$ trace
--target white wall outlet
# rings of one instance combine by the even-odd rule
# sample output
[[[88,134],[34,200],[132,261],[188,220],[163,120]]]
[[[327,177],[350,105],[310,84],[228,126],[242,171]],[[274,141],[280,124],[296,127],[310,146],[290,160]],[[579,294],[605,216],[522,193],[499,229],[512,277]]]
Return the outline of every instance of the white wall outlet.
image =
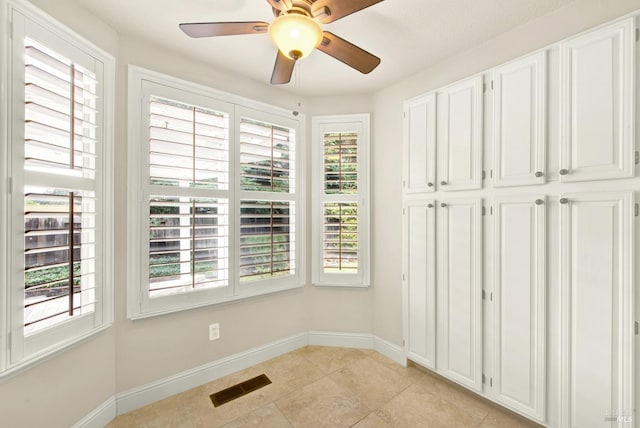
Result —
[[[220,338],[220,330],[219,323],[209,324],[209,340],[211,341],[216,340]]]

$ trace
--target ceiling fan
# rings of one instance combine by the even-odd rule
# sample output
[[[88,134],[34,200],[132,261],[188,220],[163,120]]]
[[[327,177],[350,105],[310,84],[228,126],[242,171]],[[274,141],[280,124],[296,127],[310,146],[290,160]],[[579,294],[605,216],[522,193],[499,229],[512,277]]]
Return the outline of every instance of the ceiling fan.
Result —
[[[290,82],[296,60],[306,57],[316,48],[364,74],[369,73],[378,66],[381,59],[328,31],[323,31],[320,24],[327,24],[378,3],[384,0],[266,0],[271,6],[276,19],[270,23],[260,21],[244,22],[183,23],[178,26],[189,36],[196,38],[217,36],[268,33],[271,39],[278,48],[278,52],[271,79],[271,84],[284,84]]]

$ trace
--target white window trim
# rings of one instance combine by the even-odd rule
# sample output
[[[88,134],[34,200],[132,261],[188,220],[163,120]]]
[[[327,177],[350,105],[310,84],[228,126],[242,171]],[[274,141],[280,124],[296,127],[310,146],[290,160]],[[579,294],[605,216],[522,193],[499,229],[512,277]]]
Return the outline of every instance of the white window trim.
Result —
[[[323,269],[323,216],[325,199],[321,196],[313,197],[312,206],[312,283],[317,286],[364,287],[370,286],[370,114],[365,114],[346,115],[312,116],[312,178],[313,195],[324,195],[323,179],[324,175],[324,153],[323,136],[325,132],[350,131],[359,130],[358,171],[358,191],[357,195],[358,209],[358,262],[359,270],[358,274],[324,274]]]
[[[129,319],[141,319],[211,305],[229,302],[304,286],[306,277],[305,266],[305,208],[302,194],[307,185],[303,169],[306,157],[304,140],[305,130],[305,115],[294,117],[291,111],[276,107],[129,64],[128,81],[128,202],[127,223],[128,229],[127,256],[127,315]],[[143,91],[143,82],[160,85],[183,94],[184,98],[204,97],[213,105],[230,104],[230,172],[229,207],[232,219],[230,226],[231,233],[229,286],[222,290],[200,290],[153,299],[147,297],[148,278],[145,253],[149,235],[143,221],[148,215],[143,183],[148,179],[147,171],[142,168],[144,152],[140,148],[143,133],[145,95]],[[241,113],[247,109],[257,112],[259,119],[278,117],[280,124],[294,128],[296,133],[296,193],[293,198],[296,211],[296,274],[281,279],[265,280],[242,285],[239,281],[237,247],[239,239],[237,220],[232,217],[239,211],[239,204],[242,193],[238,188],[239,178],[239,151],[235,136]],[[268,199],[266,194],[257,198]]]
[[[25,0],[0,0],[0,32],[11,35],[0,39],[0,103],[3,112],[0,116],[0,128],[4,130],[0,138],[0,159],[7,160],[0,163],[0,174],[3,184],[0,188],[0,250],[5,256],[0,258],[0,272],[3,272],[0,285],[0,335],[0,378],[13,375],[66,349],[81,342],[110,327],[113,322],[113,188],[115,65],[114,57]],[[19,325],[24,321],[12,318],[13,296],[17,296],[10,272],[12,250],[11,246],[12,221],[12,209],[11,196],[18,186],[11,177],[11,148],[13,131],[16,127],[12,113],[14,107],[11,97],[14,81],[12,71],[13,13],[19,13],[28,20],[102,63],[103,67],[103,115],[102,140],[103,144],[102,161],[102,177],[96,181],[96,191],[100,196],[100,206],[109,208],[100,211],[103,241],[98,243],[102,252],[100,281],[102,285],[102,293],[96,293],[96,316],[86,316],[64,322],[43,332],[45,336],[50,336],[50,343],[34,352],[23,354],[20,349],[13,349]]]

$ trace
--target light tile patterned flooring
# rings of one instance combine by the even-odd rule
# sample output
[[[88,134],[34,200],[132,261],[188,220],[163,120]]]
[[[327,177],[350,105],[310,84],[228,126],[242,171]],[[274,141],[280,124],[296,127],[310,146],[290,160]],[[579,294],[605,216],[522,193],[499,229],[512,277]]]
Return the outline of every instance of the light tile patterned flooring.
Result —
[[[152,427],[178,427],[237,428],[241,427],[280,428],[350,427],[359,428],[415,428],[419,427],[448,428],[514,428],[538,426],[504,410],[424,370],[414,367],[405,368],[374,351],[330,347],[308,346],[118,417],[107,428]],[[261,374],[266,373],[272,384],[214,409],[209,397],[210,394]]]

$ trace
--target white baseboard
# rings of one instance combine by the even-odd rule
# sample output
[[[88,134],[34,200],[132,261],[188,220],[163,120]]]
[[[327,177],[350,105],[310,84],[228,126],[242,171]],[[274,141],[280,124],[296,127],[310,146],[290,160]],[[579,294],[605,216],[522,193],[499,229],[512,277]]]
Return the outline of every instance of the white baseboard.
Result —
[[[308,340],[309,345],[313,345],[339,347],[366,349],[373,349],[374,340],[371,334],[346,333],[334,332],[328,332],[310,331],[308,334],[309,339]]]
[[[254,348],[181,373],[117,394],[117,414],[120,415],[168,397],[212,381],[227,375],[263,362],[305,346],[308,344],[308,333],[302,333],[297,335]]]
[[[402,348],[371,334],[310,331],[273,342],[236,354],[221,359],[118,394],[106,401],[73,426],[73,428],[95,428],[103,427],[117,416],[171,396],[199,386],[240,370],[244,369],[308,345],[314,345],[366,349],[373,349],[403,366],[407,366],[407,360]]]
[[[103,403],[71,427],[74,428],[103,428],[113,420],[117,415],[117,408],[115,396],[112,396]]]
[[[408,361],[404,349],[401,347],[376,336],[373,336],[373,349],[390,359],[396,362],[404,367],[407,367]]]

